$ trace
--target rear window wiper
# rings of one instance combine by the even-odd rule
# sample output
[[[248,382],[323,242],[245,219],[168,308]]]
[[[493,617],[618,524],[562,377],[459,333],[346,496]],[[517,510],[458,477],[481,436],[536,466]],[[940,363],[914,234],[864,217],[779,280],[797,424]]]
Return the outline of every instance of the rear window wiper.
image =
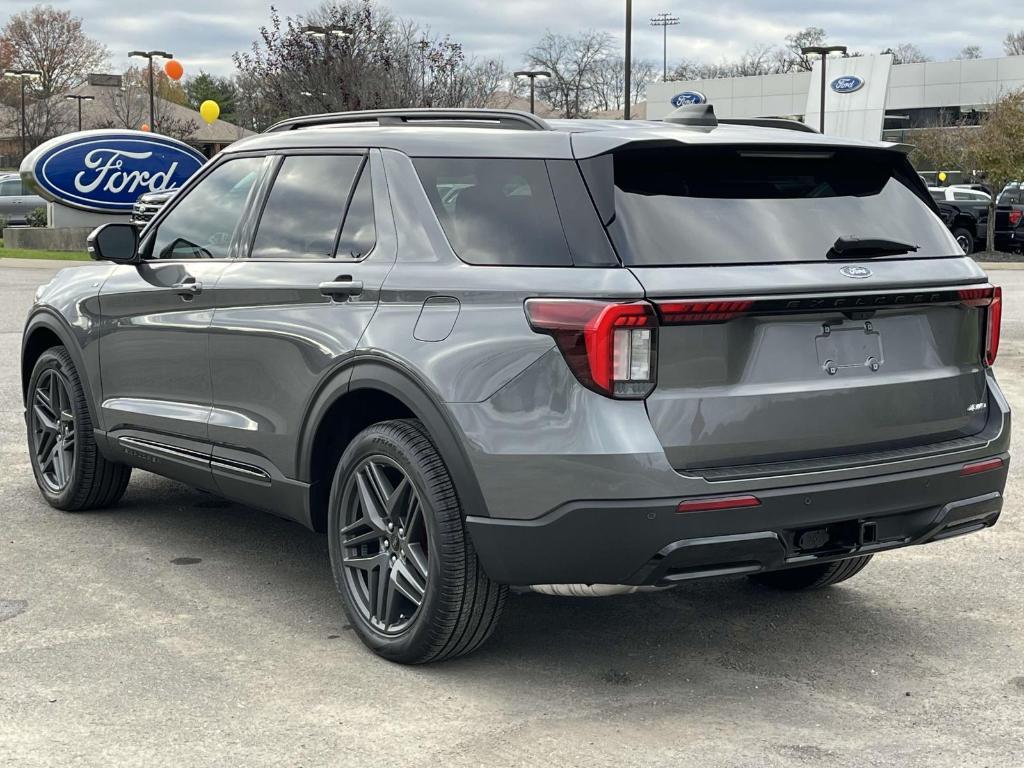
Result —
[[[880,238],[839,237],[825,256],[828,260],[880,257],[915,252],[919,249],[919,246],[898,241]]]

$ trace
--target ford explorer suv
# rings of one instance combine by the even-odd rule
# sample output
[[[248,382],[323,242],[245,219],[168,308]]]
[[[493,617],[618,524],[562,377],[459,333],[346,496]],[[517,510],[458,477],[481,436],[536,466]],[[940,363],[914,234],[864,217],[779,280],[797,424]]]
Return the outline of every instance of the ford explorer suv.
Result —
[[[493,633],[510,586],[566,595],[602,595],[668,587],[704,577],[746,576],[770,589],[799,590],[834,585],[860,572],[875,554],[981,531],[999,519],[1009,460],[1010,411],[993,374],[1000,334],[1001,292],[945,229],[930,194],[898,146],[825,137],[788,121],[727,122],[700,105],[682,108],[663,121],[544,120],[515,111],[413,110],[318,115],[287,120],[220,153],[163,206],[141,232],[130,224],[104,224],[89,237],[95,264],[63,271],[39,290],[23,335],[22,370],[31,463],[40,492],[54,508],[77,511],[114,505],[137,467],[273,513],[327,534],[334,579],[354,631],[376,653],[404,664],[441,660],[473,651]]]

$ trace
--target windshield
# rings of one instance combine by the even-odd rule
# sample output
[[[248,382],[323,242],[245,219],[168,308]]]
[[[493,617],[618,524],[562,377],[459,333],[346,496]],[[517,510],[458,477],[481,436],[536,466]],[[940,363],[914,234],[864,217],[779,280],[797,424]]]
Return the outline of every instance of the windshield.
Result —
[[[918,192],[909,187],[914,178],[904,158],[894,153],[872,150],[812,150],[732,147],[670,148],[621,149],[612,156],[614,179],[614,218],[608,227],[620,255],[626,265],[653,265],[822,261],[838,238],[888,239],[919,246],[916,252],[903,257],[949,256],[959,253],[942,223]]]

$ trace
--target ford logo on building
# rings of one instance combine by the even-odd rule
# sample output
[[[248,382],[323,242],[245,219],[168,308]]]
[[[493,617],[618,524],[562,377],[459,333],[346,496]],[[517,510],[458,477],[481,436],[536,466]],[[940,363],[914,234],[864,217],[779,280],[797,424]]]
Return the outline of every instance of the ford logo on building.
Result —
[[[673,107],[680,107],[686,105],[699,104],[703,104],[707,102],[706,96],[702,93],[695,91],[684,91],[673,96],[670,101]]]
[[[865,83],[863,79],[857,76],[850,75],[836,78],[831,82],[831,86],[832,90],[840,94],[851,93],[857,91],[863,87]]]
[[[45,142],[27,155],[20,168],[22,178],[30,186],[34,186],[46,199],[84,210],[112,213],[130,213],[134,202],[141,194],[176,189],[186,182],[207,160],[204,156],[184,143],[168,137],[130,130],[94,130],[69,134]]]

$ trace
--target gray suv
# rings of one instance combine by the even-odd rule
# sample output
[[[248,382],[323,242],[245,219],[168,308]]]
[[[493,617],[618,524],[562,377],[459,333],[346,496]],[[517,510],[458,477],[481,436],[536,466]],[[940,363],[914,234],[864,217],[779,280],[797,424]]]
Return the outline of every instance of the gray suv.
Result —
[[[474,650],[493,632],[510,585],[559,594],[615,594],[717,576],[748,576],[769,588],[804,589],[831,585],[858,573],[875,553],[978,531],[997,522],[1007,475],[1010,411],[991,371],[999,341],[1001,293],[947,232],[927,190],[898,146],[833,139],[785,122],[726,123],[706,107],[683,108],[662,122],[548,121],[510,111],[426,110],[330,114],[292,119],[232,145],[203,168],[143,229],[109,223],[89,238],[95,266],[65,270],[39,291],[24,334],[22,369],[32,467],[41,492],[52,506],[72,512],[116,503],[136,466],[274,513],[327,534],[334,579],[353,627],[368,647],[390,660],[411,663],[445,659]]]

